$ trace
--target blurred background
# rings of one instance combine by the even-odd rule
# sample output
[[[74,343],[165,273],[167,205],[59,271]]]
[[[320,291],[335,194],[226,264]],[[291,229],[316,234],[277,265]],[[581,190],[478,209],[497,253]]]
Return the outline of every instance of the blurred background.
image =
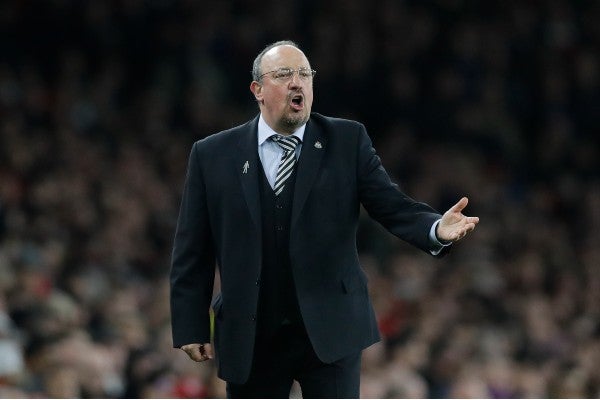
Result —
[[[264,45],[283,38],[297,41],[316,70],[314,112],[363,121],[390,175],[410,195],[443,211],[465,194],[471,199],[466,213],[482,218],[477,230],[442,260],[432,259],[394,238],[365,216],[360,226],[358,245],[384,340],[363,353],[362,397],[458,397],[463,398],[600,397],[600,197],[598,132],[600,109],[600,3],[596,1],[386,1],[338,0],[318,1],[66,0],[29,1],[5,0],[0,5],[0,397],[113,397],[224,397],[224,386],[209,363],[197,365],[171,346],[168,295],[169,258],[188,155],[193,141],[244,122],[258,113],[249,89],[251,62]]]

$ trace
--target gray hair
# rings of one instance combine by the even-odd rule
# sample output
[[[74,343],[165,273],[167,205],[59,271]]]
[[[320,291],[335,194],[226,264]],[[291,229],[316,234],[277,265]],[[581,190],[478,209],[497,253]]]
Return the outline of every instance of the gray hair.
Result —
[[[300,50],[299,46],[294,42],[290,40],[281,40],[283,41],[278,41],[268,45],[258,54],[253,63],[252,74],[252,79],[255,81],[260,82],[262,73],[261,66],[262,59],[265,54],[270,50],[276,47],[286,45],[292,46]]]

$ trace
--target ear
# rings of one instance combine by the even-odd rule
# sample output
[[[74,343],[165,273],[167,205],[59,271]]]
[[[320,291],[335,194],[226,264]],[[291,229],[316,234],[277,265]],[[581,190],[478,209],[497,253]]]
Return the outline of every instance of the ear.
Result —
[[[262,86],[259,82],[255,81],[251,81],[253,82],[250,85],[250,90],[254,95],[255,98],[258,103],[263,104]]]

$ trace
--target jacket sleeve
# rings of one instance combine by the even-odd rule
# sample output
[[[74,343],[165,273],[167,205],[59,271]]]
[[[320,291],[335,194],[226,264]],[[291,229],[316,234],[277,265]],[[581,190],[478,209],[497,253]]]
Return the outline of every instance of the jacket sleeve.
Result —
[[[205,183],[203,179],[200,151],[200,142],[196,142],[191,150],[174,241],[170,279],[170,300],[173,343],[174,347],[180,347],[185,344],[198,343],[208,343],[210,339],[210,322],[209,311],[213,288],[215,269],[215,259],[213,242],[208,214],[206,191]]]
[[[432,225],[442,216],[428,205],[414,200],[402,192],[396,184],[391,181],[381,162],[363,125],[359,123],[357,164],[358,188],[359,199],[370,216],[381,224],[390,232],[401,239],[429,253],[436,248],[431,241],[429,235]]]

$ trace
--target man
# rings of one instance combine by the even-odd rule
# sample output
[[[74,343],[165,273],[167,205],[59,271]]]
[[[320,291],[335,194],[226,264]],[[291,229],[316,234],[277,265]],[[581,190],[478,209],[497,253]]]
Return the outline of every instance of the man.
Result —
[[[191,152],[174,245],[171,278],[171,303],[174,346],[183,349],[195,362],[214,358],[210,337],[209,311],[216,263],[219,267],[221,291],[212,304],[215,315],[215,345],[219,376],[226,381],[228,397],[288,397],[293,380],[299,381],[304,397],[353,398],[359,396],[360,351],[379,340],[375,316],[367,293],[367,280],[359,264],[356,246],[356,232],[361,202],[372,217],[398,237],[433,255],[440,255],[449,244],[462,238],[478,224],[478,218],[464,216],[461,212],[468,202],[464,197],[442,216],[426,205],[412,200],[393,184],[382,166],[363,125],[353,121],[330,118],[312,112],[314,71],[305,55],[292,41],[282,41],[267,46],[255,59],[250,89],[259,105],[260,115],[243,125],[208,137],[195,143]]]

